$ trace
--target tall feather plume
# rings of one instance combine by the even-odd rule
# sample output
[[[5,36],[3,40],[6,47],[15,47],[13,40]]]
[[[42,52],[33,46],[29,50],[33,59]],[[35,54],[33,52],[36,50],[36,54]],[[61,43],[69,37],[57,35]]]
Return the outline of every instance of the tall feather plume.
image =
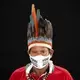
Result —
[[[30,21],[28,25],[27,36],[28,38],[35,37],[39,37],[40,36],[48,38],[52,38],[53,36],[53,30],[52,25],[50,21],[46,19],[42,19],[44,18],[40,15],[40,11],[41,10],[37,9],[37,16],[36,13],[35,8],[33,3],[32,5],[32,14],[30,16]]]
[[[45,31],[46,31],[46,35],[48,38],[52,38],[53,36],[53,30],[51,22],[49,20],[45,19],[46,24]]]
[[[35,37],[38,37],[38,22],[36,14],[36,12],[34,4],[32,4],[32,15],[34,23],[35,29]]]
[[[41,17],[39,20],[39,35],[44,37],[51,38],[53,37],[53,32],[52,25],[50,21],[46,19],[45,20]]]

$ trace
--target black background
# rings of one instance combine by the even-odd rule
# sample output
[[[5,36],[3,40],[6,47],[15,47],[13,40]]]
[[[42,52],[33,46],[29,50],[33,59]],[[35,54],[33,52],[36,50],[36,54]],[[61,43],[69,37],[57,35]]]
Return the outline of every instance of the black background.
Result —
[[[80,58],[79,53],[80,55],[80,38],[79,40],[80,34],[79,36],[80,32],[79,28],[80,26],[80,13],[79,2],[75,1],[65,0],[57,0],[53,1],[49,0],[36,0],[32,1],[28,0],[6,0],[1,2],[1,6],[0,11],[1,11],[1,15],[0,35],[1,33],[0,40],[1,40],[0,43],[1,48],[0,51],[0,73],[1,78],[4,77],[0,80],[8,80],[12,72],[16,69],[27,64],[29,62],[29,58],[26,52],[26,35],[27,25],[29,21],[29,16],[31,13],[31,4],[34,3],[36,7],[36,9],[39,8],[41,12],[41,15],[45,18],[46,18],[51,21],[53,26],[55,27],[56,37],[54,37],[53,42],[53,47],[55,51],[55,52],[52,59],[56,65],[66,68],[71,74],[73,76],[74,80],[80,80],[79,75],[80,77],[80,61],[79,63]]]

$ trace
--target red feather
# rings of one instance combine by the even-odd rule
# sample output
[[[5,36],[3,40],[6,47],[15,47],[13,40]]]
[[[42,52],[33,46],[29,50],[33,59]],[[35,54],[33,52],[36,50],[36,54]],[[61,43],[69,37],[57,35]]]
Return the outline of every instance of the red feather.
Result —
[[[36,33],[35,34],[36,37],[38,37],[38,22],[36,14],[36,12],[34,4],[32,4],[32,15],[34,23]]]

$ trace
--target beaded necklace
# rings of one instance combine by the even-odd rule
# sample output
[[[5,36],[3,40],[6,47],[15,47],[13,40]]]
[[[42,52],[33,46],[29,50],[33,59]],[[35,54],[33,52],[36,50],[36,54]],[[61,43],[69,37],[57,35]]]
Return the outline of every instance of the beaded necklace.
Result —
[[[38,80],[46,80],[49,74],[53,72],[54,68],[53,62],[50,60],[49,63],[49,67],[47,72],[41,75],[39,79]],[[27,80],[35,80],[37,79],[35,79],[30,75],[29,75],[31,70],[32,70],[33,65],[34,64],[30,63],[26,65],[26,74]]]

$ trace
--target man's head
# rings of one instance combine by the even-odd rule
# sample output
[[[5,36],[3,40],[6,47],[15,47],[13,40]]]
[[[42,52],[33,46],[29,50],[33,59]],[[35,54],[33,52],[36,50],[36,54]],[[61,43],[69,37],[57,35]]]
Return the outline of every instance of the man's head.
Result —
[[[44,18],[40,15],[40,11],[38,9],[37,12],[37,16],[36,13],[34,5],[32,5],[32,12],[30,16],[30,21],[28,25],[27,33],[28,45],[28,51],[30,58],[30,59],[34,66],[38,68],[42,68],[47,65],[53,53],[52,46],[52,42],[53,32],[52,25],[50,21],[46,19],[42,19]]]
[[[40,69],[45,68],[43,67],[47,66],[49,61],[52,56],[52,53],[50,53],[50,49],[49,49],[46,47],[39,46],[35,46],[31,48],[28,53],[31,61],[34,67]]]

